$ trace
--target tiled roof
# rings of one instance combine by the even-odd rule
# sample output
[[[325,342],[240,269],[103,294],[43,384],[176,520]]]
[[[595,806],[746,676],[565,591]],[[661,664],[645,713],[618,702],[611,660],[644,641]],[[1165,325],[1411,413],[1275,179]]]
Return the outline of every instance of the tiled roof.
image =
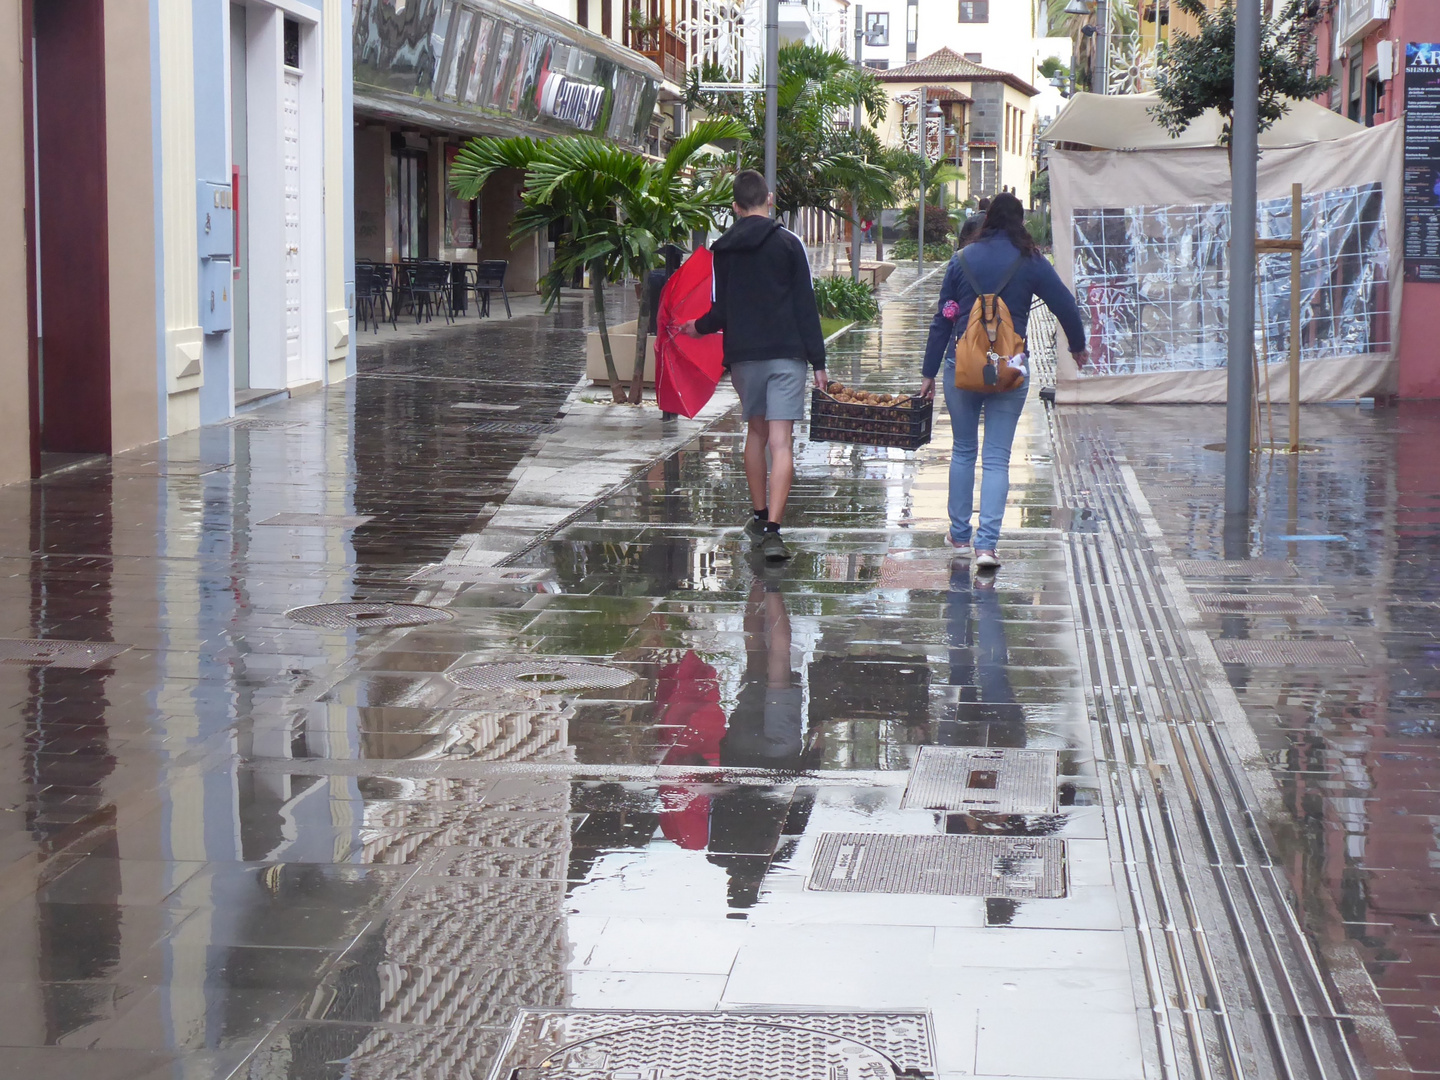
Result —
[[[984,66],[969,60],[946,47],[902,67],[874,72],[879,80],[889,82],[960,81],[989,81],[1002,80],[1031,96],[1037,96],[1040,91],[1016,75]]]

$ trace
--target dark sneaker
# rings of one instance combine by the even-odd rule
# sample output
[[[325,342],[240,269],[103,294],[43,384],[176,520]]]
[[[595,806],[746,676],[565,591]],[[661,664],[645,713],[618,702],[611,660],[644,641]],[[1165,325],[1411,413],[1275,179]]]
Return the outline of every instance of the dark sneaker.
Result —
[[[752,515],[745,525],[743,531],[744,536],[756,545],[760,544],[765,535],[764,522],[756,518]]]
[[[760,551],[768,562],[777,562],[791,559],[791,552],[777,531],[766,531],[759,545]]]

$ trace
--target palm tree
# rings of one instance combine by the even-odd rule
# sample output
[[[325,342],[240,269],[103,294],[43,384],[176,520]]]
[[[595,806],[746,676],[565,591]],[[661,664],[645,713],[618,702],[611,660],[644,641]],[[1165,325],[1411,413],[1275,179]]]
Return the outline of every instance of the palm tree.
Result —
[[[783,215],[805,207],[843,216],[837,203],[845,203],[858,188],[864,205],[868,192],[886,191],[889,179],[870,152],[870,142],[879,150],[872,132],[851,133],[846,123],[857,101],[872,122],[884,116],[889,98],[871,70],[855,68],[845,54],[805,44],[790,44],[780,48],[777,93],[777,161],[775,207]],[[700,91],[700,76],[693,74],[686,93],[686,107],[702,110],[712,117],[730,117],[745,126],[749,140],[739,148],[744,167],[762,169],[765,116],[763,95],[756,93],[721,93]]]
[[[732,177],[718,169],[692,168],[692,161],[715,140],[744,138],[749,132],[732,120],[706,120],[675,142],[665,159],[659,163],[591,136],[569,136],[544,141],[523,137],[470,139],[459,151],[451,171],[451,185],[460,199],[476,198],[487,179],[500,169],[512,168],[525,171],[522,206],[512,225],[512,238],[561,222],[567,227],[540,287],[549,311],[559,297],[564,284],[582,267],[590,276],[604,359],[615,403],[641,401],[649,316],[648,289],[643,287],[648,271],[658,266],[663,244],[684,241],[691,230],[714,228],[717,215],[729,209],[732,199]],[[622,391],[614,362],[606,318],[603,285],[633,275],[641,280],[634,373],[628,399]]]

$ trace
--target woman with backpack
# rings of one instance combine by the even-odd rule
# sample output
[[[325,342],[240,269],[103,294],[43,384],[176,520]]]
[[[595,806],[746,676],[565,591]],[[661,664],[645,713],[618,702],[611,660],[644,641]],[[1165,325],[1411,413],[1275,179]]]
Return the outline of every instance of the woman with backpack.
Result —
[[[941,286],[938,310],[932,321],[922,369],[922,394],[933,399],[937,373],[944,379],[944,395],[954,434],[949,480],[949,525],[945,541],[962,557],[974,556],[975,568],[985,570],[1001,565],[995,551],[1008,495],[1010,451],[1029,385],[1024,339],[1032,300],[1038,296],[1058,318],[1077,365],[1088,359],[1084,326],[1075,299],[1024,228],[1024,209],[1016,196],[1004,192],[992,200],[979,235],[951,259]],[[974,474],[977,454],[983,465],[978,529],[972,533]],[[986,421],[983,454],[978,453],[981,413]]]

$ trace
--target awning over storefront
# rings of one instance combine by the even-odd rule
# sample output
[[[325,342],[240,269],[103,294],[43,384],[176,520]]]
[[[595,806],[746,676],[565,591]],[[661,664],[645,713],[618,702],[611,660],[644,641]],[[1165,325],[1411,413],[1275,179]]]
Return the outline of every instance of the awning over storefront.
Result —
[[[1173,139],[1149,111],[1159,102],[1157,94],[1105,95],[1076,93],[1039,137],[1044,141],[1097,149],[1125,150],[1182,149],[1217,146],[1224,121],[1213,108],[1193,122],[1183,134]],[[1288,112],[1258,139],[1262,149],[1296,146],[1342,138],[1363,130],[1363,126],[1312,101],[1290,100]]]
[[[586,133],[638,149],[650,125],[663,73],[641,55],[531,4],[512,0],[413,0],[402,7],[391,0],[357,0],[354,19],[354,106],[358,114],[470,134],[534,135]]]

